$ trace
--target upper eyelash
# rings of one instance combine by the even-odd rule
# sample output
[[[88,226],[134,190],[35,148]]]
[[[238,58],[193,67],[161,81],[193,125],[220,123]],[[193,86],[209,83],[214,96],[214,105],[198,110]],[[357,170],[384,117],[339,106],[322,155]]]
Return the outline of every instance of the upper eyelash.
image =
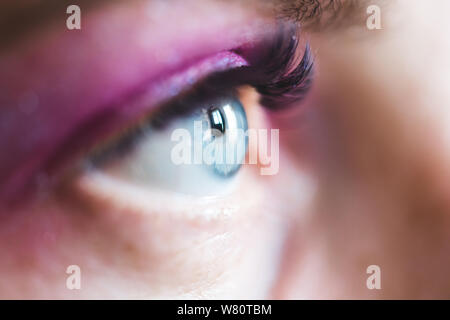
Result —
[[[296,54],[299,44],[299,39],[296,26],[289,24],[282,24],[280,28],[277,38],[265,49],[265,53],[259,64],[262,65],[257,73],[258,77],[251,83],[261,95],[261,103],[264,107],[275,110],[288,107],[302,100],[311,88],[314,70],[314,63],[309,44],[306,44],[303,56],[299,63],[296,58]],[[252,68],[258,69],[258,65]]]
[[[261,42],[257,49],[257,57],[248,57],[240,49],[234,50],[249,61],[249,65],[213,74],[193,88],[188,95],[200,90],[203,95],[213,91],[218,92],[244,85],[253,86],[261,96],[260,101],[262,106],[274,110],[286,108],[301,101],[309,91],[312,85],[314,73],[314,61],[309,44],[307,42],[300,62],[297,58],[299,43],[298,29],[296,24],[281,22],[277,31],[271,38]]]
[[[261,104],[266,107],[272,109],[279,109],[289,107],[303,99],[310,90],[312,83],[313,64],[309,47],[307,44],[304,55],[297,67],[292,72],[284,74],[273,81],[263,85],[256,86],[257,91],[262,95],[261,100]],[[289,69],[287,66],[285,70]]]
[[[312,84],[313,62],[309,45],[306,45],[305,52],[300,62],[294,70],[288,73],[281,73],[281,76],[274,79],[273,81],[263,85],[256,86],[257,91],[262,95],[261,100],[261,104],[266,107],[272,109],[279,109],[291,106],[296,102],[303,99],[310,89]],[[289,69],[289,64],[284,67],[284,71]]]

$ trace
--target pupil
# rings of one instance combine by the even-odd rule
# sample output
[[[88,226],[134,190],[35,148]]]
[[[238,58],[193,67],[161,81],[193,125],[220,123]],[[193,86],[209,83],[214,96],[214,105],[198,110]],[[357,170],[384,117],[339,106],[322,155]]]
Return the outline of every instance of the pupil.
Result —
[[[208,111],[208,115],[211,127],[212,130],[214,135],[220,135],[225,133],[225,120],[222,113],[220,109],[215,107],[211,107]]]

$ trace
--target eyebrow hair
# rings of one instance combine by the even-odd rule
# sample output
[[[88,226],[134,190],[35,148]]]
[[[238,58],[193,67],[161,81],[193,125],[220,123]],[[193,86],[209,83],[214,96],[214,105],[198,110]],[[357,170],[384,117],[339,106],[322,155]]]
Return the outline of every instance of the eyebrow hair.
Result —
[[[341,29],[348,26],[360,24],[364,26],[365,14],[365,8],[368,4],[368,0],[276,0],[275,10],[280,18],[293,20],[301,24],[302,29],[313,32],[317,32]],[[375,0],[376,3],[381,1]]]

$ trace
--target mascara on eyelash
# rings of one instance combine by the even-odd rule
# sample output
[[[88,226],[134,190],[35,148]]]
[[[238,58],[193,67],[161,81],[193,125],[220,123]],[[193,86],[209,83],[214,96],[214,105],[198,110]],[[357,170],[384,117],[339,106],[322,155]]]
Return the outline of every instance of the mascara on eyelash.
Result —
[[[293,23],[280,22],[277,30],[270,36],[249,49],[244,46],[233,51],[242,56],[250,63],[246,66],[214,74],[202,83],[208,87],[217,90],[246,85],[254,87],[261,96],[260,103],[264,107],[275,111],[288,108],[302,101],[311,89],[314,76],[314,59],[309,44],[305,44],[302,57],[299,62],[297,54],[300,42],[297,25]]]
[[[271,37],[267,38],[246,53],[243,47],[233,50],[249,61],[248,65],[226,71],[214,73],[198,84],[193,92],[200,88],[203,94],[220,93],[220,91],[229,91],[240,86],[247,85],[253,86],[261,96],[260,101],[262,106],[268,109],[277,110],[288,108],[303,100],[312,86],[314,74],[314,59],[309,45],[307,42],[300,62],[296,55],[299,45],[298,25],[281,21],[277,30]]]
[[[302,59],[298,62],[296,58],[296,54],[299,44],[299,37],[297,33],[297,28],[295,24],[284,23],[280,25],[276,38],[261,50],[264,52],[258,63],[252,67],[257,75],[251,83],[261,95],[260,103],[268,109],[277,110],[289,107],[303,99],[309,91],[312,85],[314,70],[314,63],[309,44],[306,43]]]

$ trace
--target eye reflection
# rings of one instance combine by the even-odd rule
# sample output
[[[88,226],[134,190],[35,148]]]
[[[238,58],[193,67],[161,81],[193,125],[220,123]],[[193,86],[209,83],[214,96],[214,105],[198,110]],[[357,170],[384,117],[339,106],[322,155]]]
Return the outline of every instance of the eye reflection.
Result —
[[[248,127],[245,112],[239,100],[234,98],[221,101],[222,106],[219,108],[213,108],[214,115],[213,119],[215,122],[211,122],[211,117],[209,117],[210,123],[209,125],[212,132],[212,138],[215,146],[211,148],[211,152],[209,156],[214,159],[212,165],[215,173],[224,177],[229,177],[238,171],[245,158],[248,143],[246,133]]]
[[[248,127],[247,120],[244,109],[240,101],[234,97],[218,100],[219,108],[215,107],[211,108],[208,112],[209,116],[208,131],[211,131],[209,141],[205,147],[207,160],[210,164],[215,174],[224,177],[230,177],[238,171],[244,161],[248,143],[246,133]]]
[[[225,133],[225,121],[220,109],[219,109],[215,107],[211,107],[208,111],[208,115],[211,126],[211,129],[218,132],[219,136]]]

